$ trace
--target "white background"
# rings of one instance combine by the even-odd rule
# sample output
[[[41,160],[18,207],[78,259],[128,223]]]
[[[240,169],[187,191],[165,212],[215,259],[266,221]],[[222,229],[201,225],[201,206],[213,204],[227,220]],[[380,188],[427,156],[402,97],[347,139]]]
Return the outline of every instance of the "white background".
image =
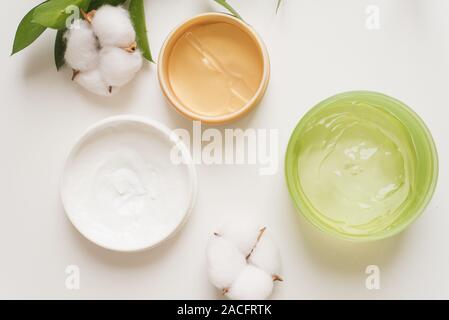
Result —
[[[278,284],[273,298],[285,299],[342,298],[449,298],[449,203],[448,199],[449,173],[446,165],[449,161],[449,0],[285,0],[279,12],[275,14],[275,0],[250,0],[230,1],[262,36],[270,52],[272,63],[271,83],[264,100],[253,113],[230,126],[242,128],[271,128],[280,130],[279,171],[275,176],[259,176],[257,166],[198,166],[199,196],[193,215],[177,237],[157,249],[137,254],[122,254],[109,252],[90,243],[77,233],[65,216],[58,194],[58,183],[66,155],[80,134],[90,125],[109,116],[126,113],[139,114],[159,121],[171,128],[191,128],[191,122],[182,118],[167,105],[159,88],[154,64],[146,66],[135,81],[112,99],[96,98],[70,83],[70,70],[56,73],[53,62],[54,32],[48,31],[35,44],[16,56],[9,57],[17,23],[38,1],[12,1],[1,13],[0,74],[0,298],[133,298],[166,299],[174,298],[213,299],[220,297],[206,279],[204,251],[206,242],[213,227],[224,217],[238,220],[241,215],[255,215],[270,228],[281,250],[285,282]],[[338,240],[318,232],[296,213],[285,185],[282,162],[291,131],[306,111],[323,99],[336,93],[356,89],[380,91],[404,101],[421,115],[432,131],[439,151],[440,163],[439,183],[434,198],[423,216],[401,235],[384,241],[358,244]],[[147,0],[146,7],[150,40],[154,54],[158,53],[165,37],[176,25],[195,14],[220,9],[209,0]],[[73,264],[81,269],[81,288],[77,292],[65,289],[65,267]],[[365,268],[373,263],[381,268],[381,290],[365,289]],[[377,32],[365,28],[366,8],[369,4],[379,5],[381,28]]]

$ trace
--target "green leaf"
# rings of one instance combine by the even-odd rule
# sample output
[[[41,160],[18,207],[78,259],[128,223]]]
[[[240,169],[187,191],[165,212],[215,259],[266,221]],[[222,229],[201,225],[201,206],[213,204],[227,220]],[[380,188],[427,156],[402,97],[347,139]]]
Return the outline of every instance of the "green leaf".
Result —
[[[64,38],[64,34],[66,30],[62,30],[58,30],[55,41],[54,52],[55,64],[58,71],[65,63],[64,54],[65,56],[66,46],[66,42]]]
[[[36,24],[32,22],[35,10],[43,4],[40,4],[27,13],[20,23],[18,27],[16,32],[11,55],[13,55],[18,52],[24,49],[33,43],[46,29],[46,27]]]
[[[240,19],[243,20],[243,19],[237,11],[225,0],[213,0],[216,2],[221,5],[228,10],[231,14]]]
[[[122,4],[126,2],[128,0],[91,0],[91,3],[89,7],[89,11],[96,9],[97,9],[102,6],[108,4],[113,6],[117,6]]]
[[[137,42],[138,46],[142,52],[143,56],[150,62],[154,62],[151,52],[147,35],[146,20],[145,15],[144,4],[143,0],[131,0],[129,5],[129,9],[131,17],[136,33]]]
[[[282,0],[278,0],[277,3],[276,10],[276,14],[278,12],[280,7],[282,3]]]
[[[49,28],[60,30],[66,28],[66,23],[67,19],[71,17],[74,13],[69,10],[66,13],[66,9],[70,6],[75,6],[83,10],[87,11],[91,0],[51,0],[40,6],[35,10],[32,22],[36,23]]]

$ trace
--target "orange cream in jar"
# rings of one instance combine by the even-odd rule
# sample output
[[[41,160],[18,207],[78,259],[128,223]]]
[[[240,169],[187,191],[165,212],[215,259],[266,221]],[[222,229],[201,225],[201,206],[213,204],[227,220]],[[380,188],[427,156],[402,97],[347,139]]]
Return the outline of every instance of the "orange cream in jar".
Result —
[[[159,74],[162,88],[169,101],[183,114],[192,119],[213,123],[227,122],[244,114],[257,104],[265,91],[268,82],[269,72],[269,63],[267,54],[264,46],[249,26],[237,19],[223,14],[205,14],[192,19],[182,25],[170,35],[161,53]]]

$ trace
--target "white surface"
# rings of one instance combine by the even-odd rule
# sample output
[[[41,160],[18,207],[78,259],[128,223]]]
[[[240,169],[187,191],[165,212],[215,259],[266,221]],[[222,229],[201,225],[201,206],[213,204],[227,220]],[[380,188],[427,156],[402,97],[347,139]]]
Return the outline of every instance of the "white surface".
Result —
[[[449,185],[449,140],[447,94],[449,83],[449,2],[445,0],[286,0],[276,16],[275,0],[230,1],[259,32],[267,44],[272,59],[272,76],[267,95],[257,110],[230,127],[280,129],[281,144],[279,153],[282,160],[291,130],[306,111],[324,98],[343,91],[365,89],[379,91],[402,100],[419,113],[431,129],[438,147],[440,159],[440,178],[434,199],[422,217],[405,233],[385,241],[360,244],[344,242],[321,234],[295,212],[284,181],[282,163],[276,176],[260,176],[257,166],[199,166],[199,198],[191,218],[177,237],[154,250],[137,254],[120,254],[109,252],[88,242],[73,228],[63,212],[58,193],[58,184],[65,158],[78,136],[91,124],[106,117],[123,113],[133,113],[153,118],[172,128],[191,128],[191,124],[168,107],[158,86],[155,65],[147,65],[134,82],[111,99],[93,97],[70,82],[70,70],[56,73],[53,64],[53,32],[48,32],[31,47],[14,57],[9,56],[16,27],[21,18],[38,1],[16,1],[1,15],[0,69],[1,96],[0,139],[1,152],[0,165],[1,222],[0,227],[0,298],[215,298],[219,296],[207,280],[204,251],[210,231],[223,216],[257,215],[269,227],[282,253],[284,283],[278,285],[273,298],[449,298],[449,231],[449,203],[446,195]],[[174,26],[192,15],[218,8],[209,0],[146,1],[150,41],[156,55],[165,37]],[[368,3],[380,6],[381,29],[377,31],[365,29],[365,10]],[[373,263],[381,268],[381,290],[365,289],[365,268]],[[66,290],[66,265],[78,265],[81,273],[80,290]]]

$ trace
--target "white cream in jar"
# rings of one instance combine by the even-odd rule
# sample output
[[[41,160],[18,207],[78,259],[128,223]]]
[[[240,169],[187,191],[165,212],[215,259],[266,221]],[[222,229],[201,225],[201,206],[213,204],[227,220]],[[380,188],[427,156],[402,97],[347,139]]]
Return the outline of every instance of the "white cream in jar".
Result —
[[[154,246],[173,234],[182,223],[192,208],[196,187],[195,173],[187,150],[180,140],[167,129],[157,124],[133,116],[122,116],[108,119],[96,125],[83,136],[72,151],[66,165],[61,186],[62,199],[68,216],[77,229],[88,239],[105,248],[121,251],[135,251]],[[186,161],[182,164],[174,163],[170,157],[175,147]]]

